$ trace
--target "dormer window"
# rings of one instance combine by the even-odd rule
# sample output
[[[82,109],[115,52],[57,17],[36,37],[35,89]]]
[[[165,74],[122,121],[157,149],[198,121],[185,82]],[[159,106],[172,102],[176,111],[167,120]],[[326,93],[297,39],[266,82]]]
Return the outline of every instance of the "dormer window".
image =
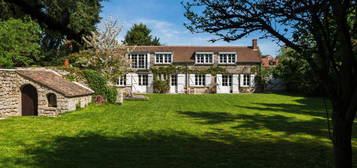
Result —
[[[155,55],[155,64],[171,64],[173,59],[172,57],[172,53],[170,52],[156,52]]]
[[[148,67],[148,54],[146,53],[132,53],[128,55],[130,56],[129,57],[131,62],[131,68],[138,69],[147,69]]]
[[[219,64],[235,64],[237,59],[237,54],[234,52],[220,52],[219,55]]]
[[[213,53],[211,52],[197,52],[195,56],[195,63],[198,64],[213,64]]]

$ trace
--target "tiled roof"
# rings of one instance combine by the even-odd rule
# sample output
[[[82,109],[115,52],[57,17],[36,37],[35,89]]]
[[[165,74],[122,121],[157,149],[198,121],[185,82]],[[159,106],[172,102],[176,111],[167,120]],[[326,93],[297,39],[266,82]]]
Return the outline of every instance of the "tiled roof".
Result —
[[[194,62],[194,56],[195,52],[236,52],[238,60],[237,58],[238,63],[257,63],[261,62],[259,49],[253,50],[252,47],[234,46],[137,46],[134,50],[133,52],[172,52],[173,54],[173,61],[176,62]]]
[[[57,92],[62,94],[66,97],[77,97],[81,96],[90,95],[94,93],[93,91],[88,88],[85,87],[73,82],[68,81],[58,74],[50,70],[40,69],[41,70],[35,69],[19,69],[15,71],[18,73],[18,74],[35,82],[43,85]]]

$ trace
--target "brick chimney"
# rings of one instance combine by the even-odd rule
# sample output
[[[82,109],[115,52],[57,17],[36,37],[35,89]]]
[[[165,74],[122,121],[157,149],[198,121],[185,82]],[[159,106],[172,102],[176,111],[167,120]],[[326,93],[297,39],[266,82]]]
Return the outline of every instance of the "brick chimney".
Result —
[[[257,40],[258,39],[253,39],[252,42],[252,46],[253,50],[257,50],[258,49]]]

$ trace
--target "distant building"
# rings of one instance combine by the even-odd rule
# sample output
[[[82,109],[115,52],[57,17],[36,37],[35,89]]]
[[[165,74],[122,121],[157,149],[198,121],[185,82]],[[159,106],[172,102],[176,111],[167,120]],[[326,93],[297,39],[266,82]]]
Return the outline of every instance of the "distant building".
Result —
[[[270,55],[265,55],[261,57],[262,64],[264,68],[268,68],[277,66],[279,62],[279,59],[277,58],[275,58]]]

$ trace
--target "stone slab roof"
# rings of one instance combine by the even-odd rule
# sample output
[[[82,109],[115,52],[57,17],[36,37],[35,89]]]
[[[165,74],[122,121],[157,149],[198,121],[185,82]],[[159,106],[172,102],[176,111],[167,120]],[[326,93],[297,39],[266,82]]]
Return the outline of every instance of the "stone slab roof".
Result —
[[[194,54],[197,52],[236,52],[237,54],[237,62],[240,63],[260,63],[261,61],[261,57],[259,49],[253,49],[252,47],[246,46],[138,46],[132,51],[135,52],[148,52],[152,53],[157,52],[172,52],[173,56],[173,62],[194,62]]]
[[[94,93],[91,89],[85,87],[77,83],[71,82],[63,78],[62,76],[51,70],[43,69],[17,69],[16,71],[19,75],[29,79],[35,82],[43,85],[59,93],[64,95],[66,97],[76,97],[90,95]]]

